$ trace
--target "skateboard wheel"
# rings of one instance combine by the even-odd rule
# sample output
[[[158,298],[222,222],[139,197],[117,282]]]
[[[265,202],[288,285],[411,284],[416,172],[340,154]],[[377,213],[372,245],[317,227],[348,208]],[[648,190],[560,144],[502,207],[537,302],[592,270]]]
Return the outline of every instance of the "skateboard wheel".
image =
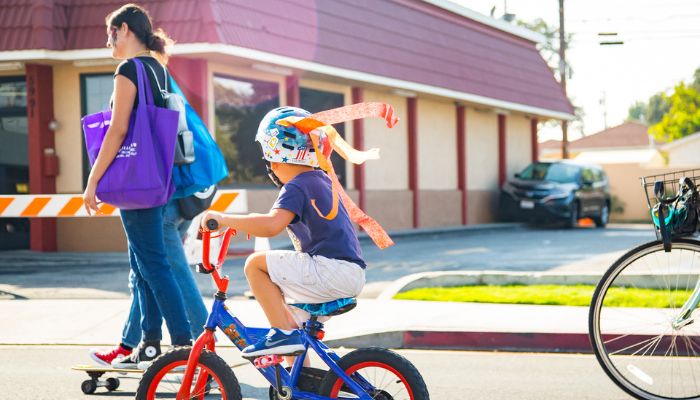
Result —
[[[96,391],[97,387],[97,383],[93,380],[84,380],[81,385],[81,389],[84,394],[92,394]]]
[[[105,386],[108,391],[113,391],[119,388],[120,382],[118,378],[111,377],[107,379],[106,380],[106,384]]]

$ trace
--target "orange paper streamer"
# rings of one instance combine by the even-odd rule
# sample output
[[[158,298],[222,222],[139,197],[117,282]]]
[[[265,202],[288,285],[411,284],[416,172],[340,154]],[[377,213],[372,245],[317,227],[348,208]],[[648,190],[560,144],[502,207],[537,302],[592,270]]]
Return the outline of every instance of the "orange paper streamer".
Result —
[[[338,123],[368,117],[379,117],[385,119],[389,128],[396,125],[398,119],[394,114],[392,106],[382,103],[361,103],[321,112],[305,118],[297,117],[288,117],[276,123],[285,126],[293,125],[303,132],[310,135],[321,169],[327,172],[332,182],[333,194],[333,206],[328,215],[324,215],[317,207],[314,199],[312,199],[312,206],[321,217],[330,220],[337,216],[338,202],[338,195],[342,199],[352,221],[361,226],[381,250],[395,244],[378,222],[363,212],[352,200],[343,189],[327,156],[319,151],[320,136],[325,133],[328,138],[333,150],[337,151],[343,158],[356,164],[363,164],[366,160],[379,158],[379,149],[371,149],[367,151],[360,151],[355,149],[346,142],[342,138],[330,124]],[[329,158],[331,153],[327,152]]]
[[[398,117],[396,117],[392,106],[388,104],[377,102],[366,102],[346,106],[321,112],[311,115],[311,118],[322,122],[326,125],[330,125],[362,118],[377,117],[385,119],[387,123],[387,128],[393,128],[398,122]]]

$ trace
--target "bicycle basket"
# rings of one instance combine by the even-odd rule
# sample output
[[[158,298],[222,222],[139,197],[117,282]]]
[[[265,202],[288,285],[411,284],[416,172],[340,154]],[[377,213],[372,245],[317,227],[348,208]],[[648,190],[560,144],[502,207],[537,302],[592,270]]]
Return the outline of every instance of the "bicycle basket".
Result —
[[[700,181],[700,169],[686,170],[642,177],[641,182],[644,189],[653,222],[658,236],[669,238],[690,235],[697,231],[698,217],[698,193],[695,187]],[[664,222],[660,221],[658,210],[663,207]],[[685,177],[689,180],[688,184],[681,187],[680,181]],[[661,232],[662,226],[666,232]],[[660,196],[662,201],[658,198]]]

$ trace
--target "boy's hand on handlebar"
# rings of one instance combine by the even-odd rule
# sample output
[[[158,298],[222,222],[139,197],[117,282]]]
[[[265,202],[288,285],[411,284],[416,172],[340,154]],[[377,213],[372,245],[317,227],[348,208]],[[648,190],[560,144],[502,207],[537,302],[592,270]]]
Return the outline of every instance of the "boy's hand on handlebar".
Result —
[[[225,224],[223,222],[224,214],[219,212],[213,211],[208,211],[204,213],[204,214],[201,220],[201,226],[202,230],[207,231],[210,229],[207,226],[207,221],[212,220],[216,220],[218,224],[219,228],[223,228]]]

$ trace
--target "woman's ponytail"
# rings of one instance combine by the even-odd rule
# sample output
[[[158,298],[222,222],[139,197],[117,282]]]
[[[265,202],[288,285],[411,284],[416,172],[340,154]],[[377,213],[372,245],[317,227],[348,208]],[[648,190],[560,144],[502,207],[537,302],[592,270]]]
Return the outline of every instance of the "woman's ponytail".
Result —
[[[159,28],[154,32],[150,32],[147,40],[145,44],[147,48],[155,53],[157,58],[163,65],[167,65],[168,56],[167,49],[174,44],[173,40],[169,38],[163,30]]]
[[[127,24],[129,28],[140,41],[150,50],[154,52],[157,59],[163,64],[167,64],[168,56],[167,49],[175,43],[162,29],[153,30],[151,18],[145,9],[135,4],[127,4],[107,15],[106,22],[108,26],[120,27],[123,23]]]

